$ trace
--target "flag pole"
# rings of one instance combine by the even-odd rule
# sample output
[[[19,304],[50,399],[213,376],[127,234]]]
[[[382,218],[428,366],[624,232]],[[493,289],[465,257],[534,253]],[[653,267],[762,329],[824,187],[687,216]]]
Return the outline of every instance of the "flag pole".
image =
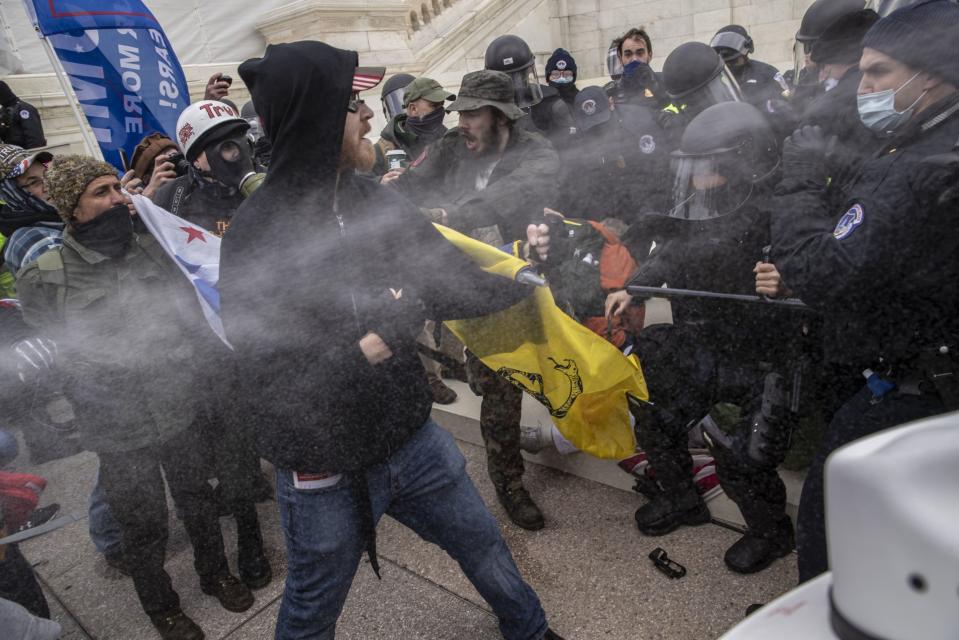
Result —
[[[89,155],[103,161],[103,156],[98,144],[94,140],[90,131],[88,132],[86,119],[81,113],[78,107],[76,98],[64,69],[49,40],[39,31],[39,27],[35,24],[35,29],[42,42],[60,85],[77,121],[82,139]]]

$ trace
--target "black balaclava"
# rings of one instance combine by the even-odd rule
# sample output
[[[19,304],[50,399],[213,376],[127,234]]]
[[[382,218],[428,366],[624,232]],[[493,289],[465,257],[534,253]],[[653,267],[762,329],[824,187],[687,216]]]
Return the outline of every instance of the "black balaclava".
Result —
[[[81,223],[75,222],[71,223],[71,234],[81,245],[114,259],[124,256],[130,247],[134,232],[132,216],[126,204],[117,204],[90,221]]]
[[[446,130],[443,124],[445,113],[444,108],[439,108],[422,117],[407,117],[404,124],[407,130],[419,139],[424,140],[441,137]]]

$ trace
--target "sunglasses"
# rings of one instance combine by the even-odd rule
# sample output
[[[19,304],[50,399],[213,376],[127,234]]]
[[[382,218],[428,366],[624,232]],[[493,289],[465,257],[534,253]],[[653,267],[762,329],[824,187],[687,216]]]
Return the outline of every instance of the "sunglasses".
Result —
[[[350,100],[348,104],[348,111],[351,113],[357,113],[361,105],[365,105],[365,100],[359,98],[359,92],[353,92]]]

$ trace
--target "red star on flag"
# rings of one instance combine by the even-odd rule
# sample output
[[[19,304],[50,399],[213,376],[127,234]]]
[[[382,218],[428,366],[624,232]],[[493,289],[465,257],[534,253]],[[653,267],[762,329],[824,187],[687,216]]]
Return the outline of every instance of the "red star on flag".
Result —
[[[195,239],[201,240],[206,244],[206,240],[202,231],[198,229],[191,227],[183,226],[179,228],[188,234],[187,245]]]

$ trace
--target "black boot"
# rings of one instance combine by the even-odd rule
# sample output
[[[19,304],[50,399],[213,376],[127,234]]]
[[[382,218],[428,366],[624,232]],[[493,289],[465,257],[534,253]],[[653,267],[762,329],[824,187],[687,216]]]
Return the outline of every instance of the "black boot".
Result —
[[[653,536],[659,536],[667,534],[682,525],[697,525],[709,523],[711,518],[710,513],[705,503],[694,487],[677,495],[664,492],[658,495],[651,501],[637,510],[635,514],[635,520],[640,531],[646,535]]]
[[[151,616],[151,621],[163,640],[203,640],[205,635],[201,628],[178,608],[168,612]]]
[[[773,561],[790,553],[795,547],[793,527],[788,517],[778,523],[768,534],[760,534],[749,531],[726,551],[724,558],[726,565],[735,572],[746,574],[758,572],[768,567]]]
[[[543,640],[564,640],[563,638],[550,629],[548,629],[542,639]]]
[[[512,490],[503,490],[497,489],[497,495],[500,502],[506,511],[508,516],[513,523],[522,528],[533,531],[542,529],[545,524],[544,516],[524,487]]]
[[[237,578],[227,571],[219,576],[201,579],[201,589],[205,594],[215,596],[220,602],[221,606],[231,612],[244,612],[254,604],[254,597],[247,586]]]

